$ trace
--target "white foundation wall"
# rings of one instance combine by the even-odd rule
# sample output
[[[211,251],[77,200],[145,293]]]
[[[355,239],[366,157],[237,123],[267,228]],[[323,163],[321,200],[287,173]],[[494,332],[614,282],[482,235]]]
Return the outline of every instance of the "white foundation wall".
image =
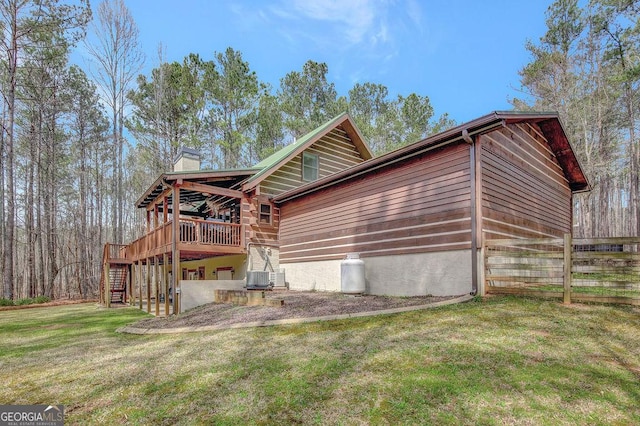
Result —
[[[466,250],[362,258],[365,265],[366,293],[374,295],[407,296],[422,296],[426,295],[443,296],[469,294],[472,290],[471,250]],[[341,291],[340,272],[341,260],[323,261],[280,264],[286,270],[286,278],[292,290]]]
[[[341,287],[340,260],[329,260],[325,261],[308,262],[294,263],[288,263],[279,265],[285,270],[285,276],[291,290],[312,291],[341,291]]]

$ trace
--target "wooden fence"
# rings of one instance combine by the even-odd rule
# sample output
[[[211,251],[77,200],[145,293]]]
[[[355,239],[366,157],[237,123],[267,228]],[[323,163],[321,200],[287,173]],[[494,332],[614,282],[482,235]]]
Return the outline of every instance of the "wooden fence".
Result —
[[[484,267],[485,289],[488,294],[505,294],[528,295],[543,297],[562,298],[564,303],[579,302],[592,302],[640,305],[640,237],[618,238],[574,239],[567,233],[564,238],[487,240],[484,246]]]

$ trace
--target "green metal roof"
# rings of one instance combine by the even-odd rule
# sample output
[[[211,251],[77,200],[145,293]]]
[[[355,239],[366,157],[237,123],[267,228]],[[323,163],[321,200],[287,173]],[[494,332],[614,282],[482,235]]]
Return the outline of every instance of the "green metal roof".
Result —
[[[145,207],[163,191],[163,183],[165,179],[171,181],[182,178],[196,180],[214,176],[222,176],[226,174],[237,176],[244,175],[249,178],[244,183],[250,185],[253,181],[255,186],[263,178],[267,176],[295,155],[314,143],[323,135],[328,132],[339,124],[344,124],[358,135],[359,144],[358,149],[365,159],[371,158],[371,153],[366,143],[350,119],[348,113],[342,113],[301,137],[294,142],[286,146],[249,168],[240,168],[205,170],[174,171],[163,173],[136,203],[137,207]],[[345,121],[349,121],[346,125]]]

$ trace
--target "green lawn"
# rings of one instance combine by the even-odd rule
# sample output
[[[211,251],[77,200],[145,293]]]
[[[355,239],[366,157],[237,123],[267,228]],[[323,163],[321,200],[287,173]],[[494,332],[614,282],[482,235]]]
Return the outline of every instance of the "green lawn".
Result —
[[[417,312],[302,325],[191,334],[139,336],[116,334],[116,328],[146,316],[133,308],[105,310],[90,304],[0,312],[0,368],[3,384],[0,388],[0,404],[65,404],[67,424],[461,424],[640,424],[640,309],[597,305],[574,305],[566,307],[554,301],[496,297],[487,300]]]

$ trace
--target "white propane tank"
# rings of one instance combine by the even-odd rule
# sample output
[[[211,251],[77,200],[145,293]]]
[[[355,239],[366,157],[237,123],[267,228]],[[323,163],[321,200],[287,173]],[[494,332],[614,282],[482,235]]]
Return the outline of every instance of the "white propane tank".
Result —
[[[366,290],[365,274],[364,261],[360,258],[358,253],[349,253],[341,263],[341,292],[348,294],[363,294]]]

